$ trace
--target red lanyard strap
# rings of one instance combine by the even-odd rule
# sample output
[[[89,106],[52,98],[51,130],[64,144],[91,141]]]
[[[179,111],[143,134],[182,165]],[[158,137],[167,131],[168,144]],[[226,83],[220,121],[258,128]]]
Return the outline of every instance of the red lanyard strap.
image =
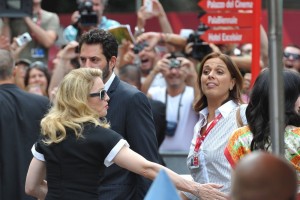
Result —
[[[217,123],[221,118],[222,117],[221,112],[213,121],[201,136],[200,134],[201,128],[199,131],[199,136],[197,138],[194,150],[194,153],[198,153],[199,150],[201,145],[206,137],[210,132],[211,130]]]

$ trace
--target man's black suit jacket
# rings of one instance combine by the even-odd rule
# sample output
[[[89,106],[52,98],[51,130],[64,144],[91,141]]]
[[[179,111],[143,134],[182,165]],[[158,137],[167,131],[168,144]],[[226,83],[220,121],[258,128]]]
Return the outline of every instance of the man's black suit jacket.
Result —
[[[36,199],[25,194],[25,181],[29,165],[32,158],[31,148],[37,140],[40,133],[40,121],[48,110],[50,104],[48,98],[23,91],[13,84],[4,84],[0,86],[0,200],[31,200]]]
[[[130,148],[144,157],[148,160],[155,162],[158,162],[158,150],[154,124],[150,105],[146,96],[141,92],[132,86],[122,81],[116,76],[108,90],[108,94],[110,98],[107,119],[111,125],[111,129],[119,133],[128,141]],[[151,181],[133,173],[121,168],[114,164],[105,170],[105,174],[100,184],[99,191],[100,195],[99,199],[107,199],[124,200],[143,199],[151,184]]]

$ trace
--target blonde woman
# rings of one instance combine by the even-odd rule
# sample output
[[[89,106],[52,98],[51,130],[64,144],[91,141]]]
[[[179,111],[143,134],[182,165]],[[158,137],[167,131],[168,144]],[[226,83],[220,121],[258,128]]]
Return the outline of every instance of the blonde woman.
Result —
[[[81,68],[72,71],[66,76],[60,85],[52,108],[41,122],[42,134],[42,138],[32,147],[33,158],[28,171],[25,189],[26,193],[39,199],[58,200],[72,199],[97,200],[98,198],[97,188],[104,173],[105,168],[114,163],[124,168],[153,180],[161,169],[165,169],[174,183],[179,190],[187,191],[203,199],[226,199],[225,195],[218,191],[220,185],[212,184],[200,184],[183,179],[179,175],[168,169],[162,166],[147,160],[130,149],[128,143],[119,134],[108,128],[109,124],[104,120],[107,113],[109,97],[104,89],[101,70],[89,68]],[[44,180],[47,176],[47,182]]]

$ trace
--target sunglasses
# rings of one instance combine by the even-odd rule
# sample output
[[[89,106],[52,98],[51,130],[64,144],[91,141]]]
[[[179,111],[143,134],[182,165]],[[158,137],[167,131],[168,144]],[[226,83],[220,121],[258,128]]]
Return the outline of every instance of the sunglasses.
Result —
[[[300,54],[297,54],[284,52],[283,55],[285,58],[290,58],[291,56],[293,60],[299,60],[300,58]]]
[[[104,100],[107,93],[107,91],[103,89],[102,91],[101,89],[101,91],[97,93],[92,93],[88,95],[91,97],[100,97],[101,100]]]

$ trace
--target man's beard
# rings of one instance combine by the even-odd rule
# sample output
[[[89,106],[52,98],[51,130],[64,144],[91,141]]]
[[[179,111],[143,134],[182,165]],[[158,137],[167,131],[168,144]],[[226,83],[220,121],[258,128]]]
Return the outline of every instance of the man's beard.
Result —
[[[106,64],[108,65],[104,66],[106,67],[102,69],[103,77],[102,75],[103,80],[108,81],[106,80],[110,74],[109,67],[109,63]]]

